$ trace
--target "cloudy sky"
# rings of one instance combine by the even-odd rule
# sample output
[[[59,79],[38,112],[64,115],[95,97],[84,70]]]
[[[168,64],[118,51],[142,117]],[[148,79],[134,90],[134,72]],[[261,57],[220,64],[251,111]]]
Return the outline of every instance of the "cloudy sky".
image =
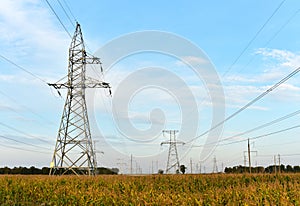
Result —
[[[244,153],[247,149],[247,138],[251,138],[251,149],[258,154],[253,153],[252,164],[265,166],[274,163],[274,156],[280,154],[282,164],[299,164],[299,127],[300,76],[296,74],[264,97],[213,130],[210,135],[206,132],[226,118],[233,114],[300,66],[300,2],[296,0],[234,1],[180,1],[165,2],[159,1],[93,1],[47,0],[57,14],[55,15],[45,0],[2,0],[0,11],[0,166],[49,166],[53,152],[66,93],[62,90],[62,98],[53,88],[49,88],[47,82],[56,82],[67,75],[68,48],[71,40],[69,35],[74,33],[74,25],[77,20],[81,25],[87,49],[91,53],[100,57],[103,63],[104,74],[100,73],[98,67],[88,68],[90,77],[111,82],[113,95],[109,96],[107,90],[88,91],[88,103],[93,135],[98,153],[98,164],[110,167],[120,167],[123,173],[128,172],[130,156],[132,153],[134,161],[134,168],[141,168],[144,173],[166,167],[168,146],[159,144],[169,139],[161,133],[163,129],[179,130],[178,140],[188,143],[183,146],[177,146],[181,163],[187,165],[190,172],[190,159],[193,163],[193,170],[201,169],[206,172],[212,172],[214,156],[217,161],[219,170],[224,166],[244,165]]]

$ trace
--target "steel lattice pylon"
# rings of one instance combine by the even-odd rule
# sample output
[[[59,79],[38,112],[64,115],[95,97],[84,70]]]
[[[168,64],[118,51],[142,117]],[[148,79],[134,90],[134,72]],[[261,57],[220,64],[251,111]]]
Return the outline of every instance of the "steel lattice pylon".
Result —
[[[176,173],[179,171],[179,167],[180,167],[178,155],[177,148],[177,144],[185,144],[184,142],[176,141],[176,133],[180,132],[177,130],[163,130],[164,135],[166,133],[170,134],[169,135],[169,141],[162,142],[161,145],[165,144],[169,144],[170,145],[169,148],[167,164],[166,171],[167,174],[171,173],[171,171],[173,168]]]
[[[56,84],[48,84],[58,90],[63,88],[67,89],[67,97],[66,99],[59,129],[55,148],[52,161],[50,167],[50,175],[61,174],[59,175],[68,174],[83,174],[94,175],[96,171],[96,158],[91,135],[85,96],[85,88],[106,88],[110,89],[110,85],[108,83],[99,81],[86,76],[86,64],[97,64],[101,65],[99,58],[87,55],[85,48],[82,34],[80,24],[77,23],[76,28],[69,50],[68,79],[66,83]]]

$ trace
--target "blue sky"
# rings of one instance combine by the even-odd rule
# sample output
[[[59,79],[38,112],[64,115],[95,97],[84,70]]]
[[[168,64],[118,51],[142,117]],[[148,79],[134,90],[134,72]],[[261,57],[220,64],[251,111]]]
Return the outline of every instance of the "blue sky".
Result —
[[[225,95],[225,117],[233,113],[290,73],[300,65],[300,41],[299,36],[300,4],[297,0],[233,1],[222,2],[218,1],[144,1],[73,1],[65,0],[73,14],[82,27],[84,38],[90,52],[95,53],[124,35],[142,31],[159,31],[178,36],[191,42],[203,51],[203,57],[210,61],[218,75]],[[70,38],[48,6],[46,1],[30,0],[17,1],[5,0],[1,2],[0,15],[0,54],[32,73],[36,78],[0,57],[0,166],[49,166],[51,160],[64,101],[58,96],[56,91],[48,87],[41,79],[47,82],[55,82],[66,75],[68,50]],[[122,166],[122,172],[128,172],[130,154],[134,155],[134,160],[146,173],[152,169],[152,161],[157,162],[159,168],[166,169],[167,147],[158,145],[167,139],[160,133],[143,137],[149,142],[144,143],[123,136],[117,124],[128,120],[140,131],[150,129],[151,123],[158,128],[180,130],[183,123],[181,112],[190,106],[191,100],[195,101],[198,109],[197,118],[185,120],[184,124],[189,124],[191,130],[196,128],[199,135],[211,128],[212,112],[209,92],[204,80],[195,76],[194,72],[175,57],[153,52],[138,53],[122,59],[109,68],[105,68],[110,56],[101,56],[105,72],[105,81],[112,82],[113,98],[108,97],[106,91],[97,91],[89,101],[89,105],[94,105],[90,115],[95,121],[92,130],[98,151],[104,151],[98,155],[98,164],[110,167]],[[244,111],[224,124],[221,138],[230,137],[299,110],[300,91],[299,73],[278,88]],[[114,92],[122,91],[119,86],[138,71],[151,67],[160,68],[180,79],[193,95],[185,97],[178,84],[169,81],[169,89],[160,88],[141,88],[140,92],[132,95],[128,107],[128,115],[124,117],[122,112],[113,113],[112,106],[116,103],[120,103],[126,96],[114,97]],[[281,154],[281,162],[285,164],[299,165],[299,128],[253,140],[250,147],[259,153],[253,157],[252,165],[273,165],[273,155]],[[236,137],[220,143],[206,160],[201,162],[202,171],[212,172],[213,158],[217,158],[218,166],[244,165],[244,152],[247,148],[246,142],[224,145],[231,142],[259,136],[299,125],[299,114],[288,119],[248,134]],[[189,165],[191,158],[194,163],[194,172],[200,164],[201,147],[190,148],[190,144],[179,148],[179,155],[183,164]],[[169,79],[154,72],[144,75],[122,88],[139,85],[150,79],[155,79],[160,83]],[[56,0],[49,0],[69,33],[73,34],[74,28],[64,13]],[[187,131],[180,137],[187,142],[195,136]],[[203,136],[194,141],[194,145],[203,145],[207,137]],[[161,122],[161,113],[156,109],[163,111],[166,122]],[[170,90],[176,90],[175,97],[171,95]],[[152,120],[149,115],[154,110]],[[154,171],[158,169],[154,163]]]

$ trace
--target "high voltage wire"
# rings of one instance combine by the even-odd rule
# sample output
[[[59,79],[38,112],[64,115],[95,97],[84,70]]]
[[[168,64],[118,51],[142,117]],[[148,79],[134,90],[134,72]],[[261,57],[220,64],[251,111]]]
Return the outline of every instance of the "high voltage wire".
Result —
[[[76,21],[77,21],[74,15],[73,14],[73,13],[68,5],[68,3],[64,0],[63,1],[64,3],[71,15],[74,19]]]
[[[0,54],[0,57],[9,63],[13,65],[19,69],[27,73],[33,77],[48,85],[46,81],[33,73],[23,67],[6,57]],[[45,120],[46,119],[37,113],[33,111],[27,107],[26,107],[23,105],[20,106],[24,107],[27,110],[31,112],[33,114]],[[5,92],[0,91],[0,93],[4,96],[8,98],[12,101],[20,105],[21,104],[16,101],[16,100],[4,93]],[[46,121],[52,124],[54,124],[54,123],[48,120]],[[14,111],[18,113],[18,112],[14,110]]]
[[[222,125],[226,122],[234,117],[262,98],[278,87],[292,77],[300,71],[300,67],[299,67],[292,72],[281,80],[268,89],[257,97],[248,103],[237,111],[232,114],[226,118],[222,121],[215,125],[211,128],[198,136],[194,137],[194,138],[187,142],[186,142],[187,144],[192,142],[197,139],[207,134],[211,131],[217,128]]]
[[[289,154],[280,154],[281,158],[283,156],[300,156],[300,153],[293,153]],[[274,155],[272,154],[264,154],[262,155],[257,155],[257,157],[272,157],[273,159]]]
[[[6,136],[0,135],[0,139],[1,138],[12,141],[26,145],[39,148],[43,149],[47,149],[48,151],[48,148],[46,148],[36,145],[22,141],[11,138]]]
[[[54,14],[60,23],[63,27],[66,32],[71,39],[72,39],[72,36],[71,35],[63,23],[58,15],[55,11],[54,9],[48,1],[49,0],[45,0],[48,5],[49,6],[51,10]]]
[[[40,113],[35,112],[26,106],[25,105],[21,105],[18,101],[6,94],[0,90],[0,94],[6,97],[7,98],[11,101],[19,105],[25,109],[26,110],[33,114],[41,119],[42,119],[50,124],[55,125],[56,125],[55,123],[47,119],[39,114]],[[14,111],[14,112],[19,114],[23,116],[25,116],[16,110],[12,108],[10,110]]]
[[[5,147],[6,148],[10,148],[19,150],[23,151],[27,151],[35,153],[37,153],[50,154],[50,153],[40,151],[27,149],[23,148],[15,147],[16,146],[7,145],[3,146],[5,145],[0,145],[1,146]]]
[[[300,114],[300,110],[298,110],[294,112],[279,118],[272,121],[256,127],[252,129],[246,131],[232,136],[227,138],[221,140],[223,141],[234,138],[240,136],[250,133],[255,131],[266,127],[274,124],[287,119],[297,115]]]
[[[20,69],[25,72],[29,74],[35,78],[38,79],[44,83],[48,84],[47,83],[47,82],[38,76],[33,73],[29,71],[23,67],[14,62],[6,57],[0,54],[0,57],[6,61]]]
[[[286,0],[283,0],[278,6],[267,20],[256,33],[252,39],[250,40],[246,46],[242,51],[237,57],[227,70],[226,70],[222,76],[224,77],[232,68],[237,62],[240,58],[245,52],[254,41],[261,32],[273,17],[281,7]]]
[[[273,135],[288,131],[295,129],[300,128],[300,125],[298,125],[284,129],[269,133],[268,133],[261,135],[257,136],[242,140],[239,140],[228,143],[226,143],[218,145],[218,146],[222,146],[234,144],[247,141],[249,140],[247,139],[251,140],[257,139]]]
[[[67,13],[60,1],[61,0],[57,0],[57,1],[62,9],[69,20],[70,22],[73,26],[75,29],[75,26],[69,15]]]
[[[287,20],[274,34],[263,46],[264,47],[265,47],[279,34],[289,23],[300,11],[300,9],[299,9],[295,11]],[[239,73],[245,69],[255,58],[257,56],[252,56],[252,57],[244,67],[237,72]]]
[[[47,3],[50,8],[65,30],[72,40],[72,38],[70,34],[66,28],[66,27],[59,17],[58,15],[48,1],[49,0],[46,0]],[[61,3],[60,0],[57,0],[59,4],[63,10],[65,14],[73,26],[74,27],[75,27],[71,19],[67,13],[65,8],[64,7]],[[66,1],[64,1],[64,3],[70,13],[75,20],[76,22],[76,19]],[[95,67],[93,66],[95,65],[90,65],[92,69],[95,73],[100,79],[102,78],[98,73]],[[85,45],[90,52],[91,50],[87,44]],[[89,52],[86,52],[89,54],[93,56],[94,55]],[[101,65],[100,64],[101,68],[101,72],[103,70]]]
[[[235,135],[225,138],[222,139],[218,141],[208,143],[208,144],[198,145],[194,145],[191,147],[202,147],[206,145],[216,144],[217,143],[226,141],[232,139],[236,137],[239,137],[243,135],[248,134],[250,133],[266,127],[274,124],[287,119],[295,116],[299,114],[300,114],[300,110],[298,110],[294,112],[287,115],[281,117],[269,122],[256,127],[251,129],[244,132],[239,133]]]
[[[295,153],[293,154],[283,154],[281,155],[280,153],[280,156],[300,156],[300,153]]]
[[[249,42],[246,47],[242,52],[237,58],[235,61],[228,69],[223,75],[224,77],[238,60],[250,45],[256,38],[263,29],[271,19],[277,12],[281,7],[286,0],[283,0],[279,5],[274,11],[272,14],[267,20],[256,34]],[[300,10],[299,8],[280,28],[272,37],[265,45],[265,46],[269,44],[283,29],[296,15]],[[254,58],[252,58],[247,64],[244,68],[249,64],[251,63]],[[205,134],[201,134],[202,137],[204,135],[208,133],[206,133]],[[192,138],[192,140],[187,143],[189,143],[194,140]],[[243,70],[242,68],[240,71]]]
[[[0,126],[1,125],[5,127],[21,134],[27,136],[38,140],[42,142],[50,144],[49,143],[49,141],[44,140],[35,136],[28,134],[20,130],[8,125],[4,123],[0,122]]]

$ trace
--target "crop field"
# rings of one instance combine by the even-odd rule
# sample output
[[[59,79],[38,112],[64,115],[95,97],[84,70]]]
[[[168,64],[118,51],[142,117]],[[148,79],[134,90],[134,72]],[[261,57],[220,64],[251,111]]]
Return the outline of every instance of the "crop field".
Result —
[[[90,177],[62,176],[38,176],[4,175],[0,176],[0,205],[108,205],[300,205],[300,174],[294,174],[268,175],[267,174],[253,175],[232,175],[217,174],[213,175],[159,175],[137,176],[113,175]]]

